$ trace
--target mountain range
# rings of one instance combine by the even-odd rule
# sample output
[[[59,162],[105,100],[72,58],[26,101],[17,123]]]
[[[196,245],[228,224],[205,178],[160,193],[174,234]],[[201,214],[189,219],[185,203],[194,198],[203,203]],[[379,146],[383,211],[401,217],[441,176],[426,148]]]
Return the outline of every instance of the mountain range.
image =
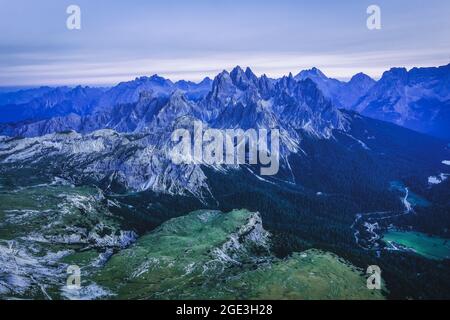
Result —
[[[185,92],[177,88],[167,96],[167,89],[173,87],[170,81],[154,77],[136,80],[137,82],[123,84],[109,90],[107,97],[115,97],[120,100],[133,100],[132,96],[139,92],[137,102],[120,103],[111,108],[100,101],[106,98],[101,97],[97,106],[88,114],[69,114],[5,127],[8,135],[33,137],[25,140],[3,137],[0,156],[4,157],[4,162],[28,162],[31,155],[34,163],[41,160],[48,164],[44,167],[59,167],[56,163],[51,165],[46,162],[61,161],[61,157],[68,157],[64,164],[71,167],[71,180],[97,177],[98,181],[114,178],[126,188],[140,191],[149,190],[180,194],[188,192],[200,198],[209,192],[205,174],[199,166],[176,166],[169,160],[173,145],[171,134],[175,128],[186,128],[192,131],[194,121],[202,121],[206,127],[251,129],[279,129],[281,133],[281,168],[283,172],[291,171],[288,158],[290,154],[301,152],[301,142],[304,134],[319,138],[331,138],[333,130],[347,130],[350,118],[337,109],[322,94],[314,82],[309,79],[297,81],[290,75],[275,83],[265,76],[258,78],[248,67],[246,71],[237,66],[231,73],[224,71],[215,78],[208,93],[199,101],[190,100]],[[205,81],[198,85],[189,87],[197,92],[198,88],[206,85]],[[156,81],[158,85],[156,90],[145,86]]]
[[[334,107],[357,111],[366,116],[394,123],[421,132],[445,139],[450,138],[449,111],[450,65],[427,68],[414,68],[408,71],[404,68],[393,68],[383,74],[377,82],[363,73],[358,73],[347,82],[328,77],[317,68],[302,71],[294,77],[288,76],[277,79],[271,79],[264,75],[258,78],[248,67],[245,71],[238,67],[229,72],[222,72],[213,80],[206,78],[198,83],[183,81],[174,82],[156,75],[149,77],[141,77],[131,81],[121,83],[111,88],[70,87],[44,87],[0,94],[0,134],[34,136],[70,128],[88,131],[104,127],[118,110],[122,113],[129,112],[127,104],[137,104],[141,99],[141,94],[147,97],[166,99],[177,90],[183,93],[186,100],[208,110],[210,117],[216,117],[226,97],[231,98],[237,103],[242,92],[246,92],[248,98],[257,91],[257,95],[268,103],[274,103],[274,112],[281,112],[277,105],[285,105],[287,101],[282,101],[282,90],[292,90],[293,83],[309,79],[313,81],[326,99],[330,100]],[[98,123],[100,117],[106,122],[97,127],[89,122]],[[131,127],[122,129],[130,131]]]
[[[10,200],[0,202],[0,222],[12,229],[16,220],[29,226],[28,219],[49,211],[55,220],[63,211],[54,208],[59,199],[56,193],[69,190],[74,201],[89,188],[89,198],[75,206],[76,218],[67,221],[67,230],[46,229],[39,239],[59,246],[60,242],[52,243],[53,235],[68,232],[85,240],[95,231],[95,242],[105,242],[103,229],[111,222],[95,222],[96,211],[103,212],[102,219],[114,219],[111,242],[124,244],[103,246],[99,261],[109,260],[105,274],[121,274],[119,283],[107,286],[117,290],[128,285],[129,272],[139,275],[143,263],[156,253],[142,251],[145,257],[136,257],[131,272],[122,263],[140,244],[128,251],[114,253],[137,239],[147,243],[145,235],[172,218],[200,209],[229,212],[239,208],[258,213],[258,220],[271,235],[271,258],[280,263],[291,260],[276,260],[313,248],[329,251],[347,259],[358,268],[375,264],[381,267],[392,298],[450,297],[450,277],[446,276],[447,260],[436,262],[420,256],[412,249],[383,242],[383,235],[390,230],[415,231],[449,239],[450,224],[448,199],[450,179],[430,180],[430,177],[447,177],[450,147],[439,121],[447,122],[445,117],[424,118],[420,131],[431,130],[425,134],[409,129],[412,109],[415,117],[429,115],[423,109],[445,115],[448,98],[448,68],[391,69],[378,82],[358,73],[348,83],[328,78],[318,69],[300,72],[297,76],[290,74],[278,79],[255,75],[250,68],[235,67],[231,72],[223,71],[212,80],[207,78],[198,84],[184,81],[174,82],[158,76],[144,77],[109,88],[40,88],[18,94],[15,101],[12,94],[0,97],[3,122],[0,126],[0,195]],[[192,132],[195,122],[202,122],[205,128],[228,129],[278,129],[280,133],[280,171],[274,176],[260,176],[257,164],[236,165],[199,163],[175,165],[171,160],[172,131],[182,128]],[[26,278],[30,268],[12,269],[11,253],[1,243],[14,233],[0,231],[0,258],[8,262],[7,276],[3,277],[0,269],[0,296],[20,281],[12,276]],[[38,239],[35,232],[30,235],[18,234],[15,241],[30,249]],[[87,226],[79,227],[79,221],[86,221],[84,215],[92,211]],[[177,220],[162,226],[170,234]],[[47,199],[50,209],[41,207],[39,199]],[[392,117],[387,113],[375,114],[389,109],[400,117]],[[44,273],[36,290],[46,286]],[[158,230],[148,236],[149,241],[160,234]],[[33,255],[32,251],[23,249],[22,254]],[[183,240],[194,235],[181,233]],[[201,218],[187,219],[201,224]],[[187,268],[192,261],[179,264]],[[402,127],[395,122],[405,119]],[[27,197],[37,200],[32,203],[26,201]],[[138,295],[146,298],[146,291]]]

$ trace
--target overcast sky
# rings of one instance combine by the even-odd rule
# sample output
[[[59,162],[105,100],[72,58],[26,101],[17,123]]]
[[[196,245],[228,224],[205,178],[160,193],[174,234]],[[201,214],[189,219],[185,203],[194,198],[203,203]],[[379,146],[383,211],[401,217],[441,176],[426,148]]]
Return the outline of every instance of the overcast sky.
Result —
[[[411,0],[368,1],[364,0],[326,1],[279,0],[275,1],[253,0],[133,0],[126,1],[93,0],[0,0],[0,86],[15,86],[75,84],[108,85],[142,76],[156,73],[174,80],[182,79],[199,80],[205,76],[213,76],[223,69],[229,69],[236,65],[249,66],[258,74],[264,73],[276,77],[316,66],[330,76],[345,79],[361,71],[378,78],[383,71],[394,66],[434,66],[448,64],[450,60],[450,1],[434,0],[423,1]],[[67,30],[66,25],[66,7],[76,3],[81,9],[81,30]],[[381,9],[382,30],[368,30],[366,26],[367,6],[377,4]]]

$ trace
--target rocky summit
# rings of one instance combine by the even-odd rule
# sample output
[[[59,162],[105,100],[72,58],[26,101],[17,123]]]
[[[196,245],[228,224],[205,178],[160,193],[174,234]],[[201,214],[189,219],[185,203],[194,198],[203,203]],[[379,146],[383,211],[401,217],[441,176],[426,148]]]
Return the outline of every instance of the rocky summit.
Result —
[[[273,79],[239,66],[197,83],[186,81],[174,82],[159,76],[143,77],[108,88],[74,87],[40,88],[0,94],[0,299],[330,299],[437,298],[450,297],[448,271],[449,206],[448,202],[450,149],[447,139],[448,67],[388,70],[377,82],[361,72],[346,82],[329,78],[317,68]],[[212,151],[217,160],[241,151],[243,163],[211,162],[199,156],[220,135],[222,146]],[[276,170],[268,176],[261,173],[267,163],[252,160],[254,146],[259,147],[257,159],[277,159]],[[80,288],[74,288],[66,283],[74,270],[81,270]],[[378,267],[382,272],[375,291],[366,281]],[[243,132],[243,139],[227,139],[227,132]],[[174,161],[174,150],[182,151],[175,155],[190,161]],[[188,139],[175,140],[175,132]],[[257,143],[250,143],[253,134]]]

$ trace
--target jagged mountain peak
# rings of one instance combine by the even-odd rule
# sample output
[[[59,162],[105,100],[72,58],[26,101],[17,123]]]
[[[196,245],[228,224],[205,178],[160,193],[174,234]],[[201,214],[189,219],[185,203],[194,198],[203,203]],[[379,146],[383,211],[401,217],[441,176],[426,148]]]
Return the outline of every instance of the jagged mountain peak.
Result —
[[[389,70],[384,72],[381,79],[383,80],[388,79],[406,80],[408,75],[408,72],[406,68],[402,67],[394,67]]]
[[[253,73],[250,68],[247,68],[245,72],[243,70],[240,66],[238,66],[234,68],[230,74],[230,76],[233,82],[233,84],[242,90],[245,90],[250,86],[256,85],[256,83],[258,79]]]
[[[255,78],[257,79],[258,78],[251,69],[250,67],[246,67],[245,73],[248,79],[255,79]]]
[[[318,78],[316,77],[327,79],[328,77],[319,69],[315,67],[313,67],[313,68],[305,70],[303,70],[294,78],[301,80],[302,80],[309,77]]]
[[[188,99],[197,101],[200,100],[210,92],[212,85],[212,81],[209,77],[205,77],[203,80],[197,83],[192,81],[180,80],[174,83],[173,88],[184,91],[185,94]]]
[[[244,71],[240,66],[236,66],[235,69],[234,67],[230,73],[230,75],[234,82],[241,78],[246,78],[246,75]]]
[[[223,70],[223,71],[216,75],[213,81],[214,82],[222,81],[224,80],[228,81],[228,79],[231,79],[230,74],[227,70]]]
[[[189,115],[193,115],[195,116],[199,114],[199,111],[197,105],[188,100],[185,95],[183,91],[176,89],[170,96],[167,102],[158,112],[155,116],[155,121],[158,126],[165,126],[169,125],[176,119],[183,116]]]
[[[214,79],[212,86],[212,89],[208,96],[218,97],[216,96],[222,91],[227,91],[233,87],[234,87],[232,79],[229,72],[225,70],[222,71],[222,72],[217,75]]]
[[[290,72],[288,76],[284,76],[276,82],[276,87],[281,90],[286,89],[291,89],[295,86],[297,82],[293,76]]]
[[[160,76],[158,74],[154,74],[150,76],[143,76],[135,78],[135,80],[123,82],[119,83],[117,86],[112,88],[113,89],[119,87],[139,87],[139,86],[152,84],[162,86],[172,86],[174,83],[170,80]]]
[[[408,70],[404,67],[393,67],[391,68],[387,71],[385,72],[392,73],[398,73],[400,74],[408,72]]]
[[[343,87],[343,89],[339,96],[341,101],[344,106],[347,105],[352,106],[360,97],[365,95],[377,82],[369,76],[363,73],[358,73],[353,76]]]
[[[198,85],[204,85],[208,84],[209,85],[211,84],[213,80],[209,77],[205,77],[203,80],[198,83]]]
[[[75,91],[81,91],[85,89],[86,89],[90,88],[87,86],[83,87],[82,85],[78,85],[72,89]]]
[[[243,90],[247,89],[249,85],[257,85],[257,83],[259,79],[253,72],[250,67],[246,67],[245,72],[239,65],[232,69],[232,70],[229,74],[232,81],[234,85]]]
[[[243,74],[244,72],[245,71],[241,68],[242,67],[238,65],[234,67],[230,73],[231,74]]]
[[[149,80],[158,82],[162,83],[171,82],[171,81],[165,78],[158,75],[159,74],[155,74],[148,78]]]
[[[186,89],[190,87],[188,86],[196,85],[196,83],[192,81],[182,80],[180,80],[175,82],[176,87],[182,89]]]

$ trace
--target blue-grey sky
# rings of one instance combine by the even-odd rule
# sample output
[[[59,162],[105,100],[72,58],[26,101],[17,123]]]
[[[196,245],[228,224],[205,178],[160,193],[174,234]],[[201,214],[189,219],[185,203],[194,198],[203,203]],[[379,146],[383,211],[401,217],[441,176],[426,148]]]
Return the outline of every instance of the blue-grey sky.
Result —
[[[450,1],[434,0],[341,0],[276,0],[135,0],[123,1],[101,0],[0,0],[0,86],[28,86],[32,85],[85,84],[97,85],[112,84],[139,76],[157,73],[173,80],[183,79],[198,80],[206,76],[213,76],[223,69],[229,69],[235,65],[250,66],[258,75],[263,73],[276,77],[316,66],[332,77],[347,79],[353,74],[361,71],[378,78],[383,71],[394,66],[435,66],[450,63]],[[76,3],[81,9],[81,30],[67,30],[66,25],[66,7]],[[376,3],[381,9],[381,30],[370,30],[366,27],[367,7]]]

